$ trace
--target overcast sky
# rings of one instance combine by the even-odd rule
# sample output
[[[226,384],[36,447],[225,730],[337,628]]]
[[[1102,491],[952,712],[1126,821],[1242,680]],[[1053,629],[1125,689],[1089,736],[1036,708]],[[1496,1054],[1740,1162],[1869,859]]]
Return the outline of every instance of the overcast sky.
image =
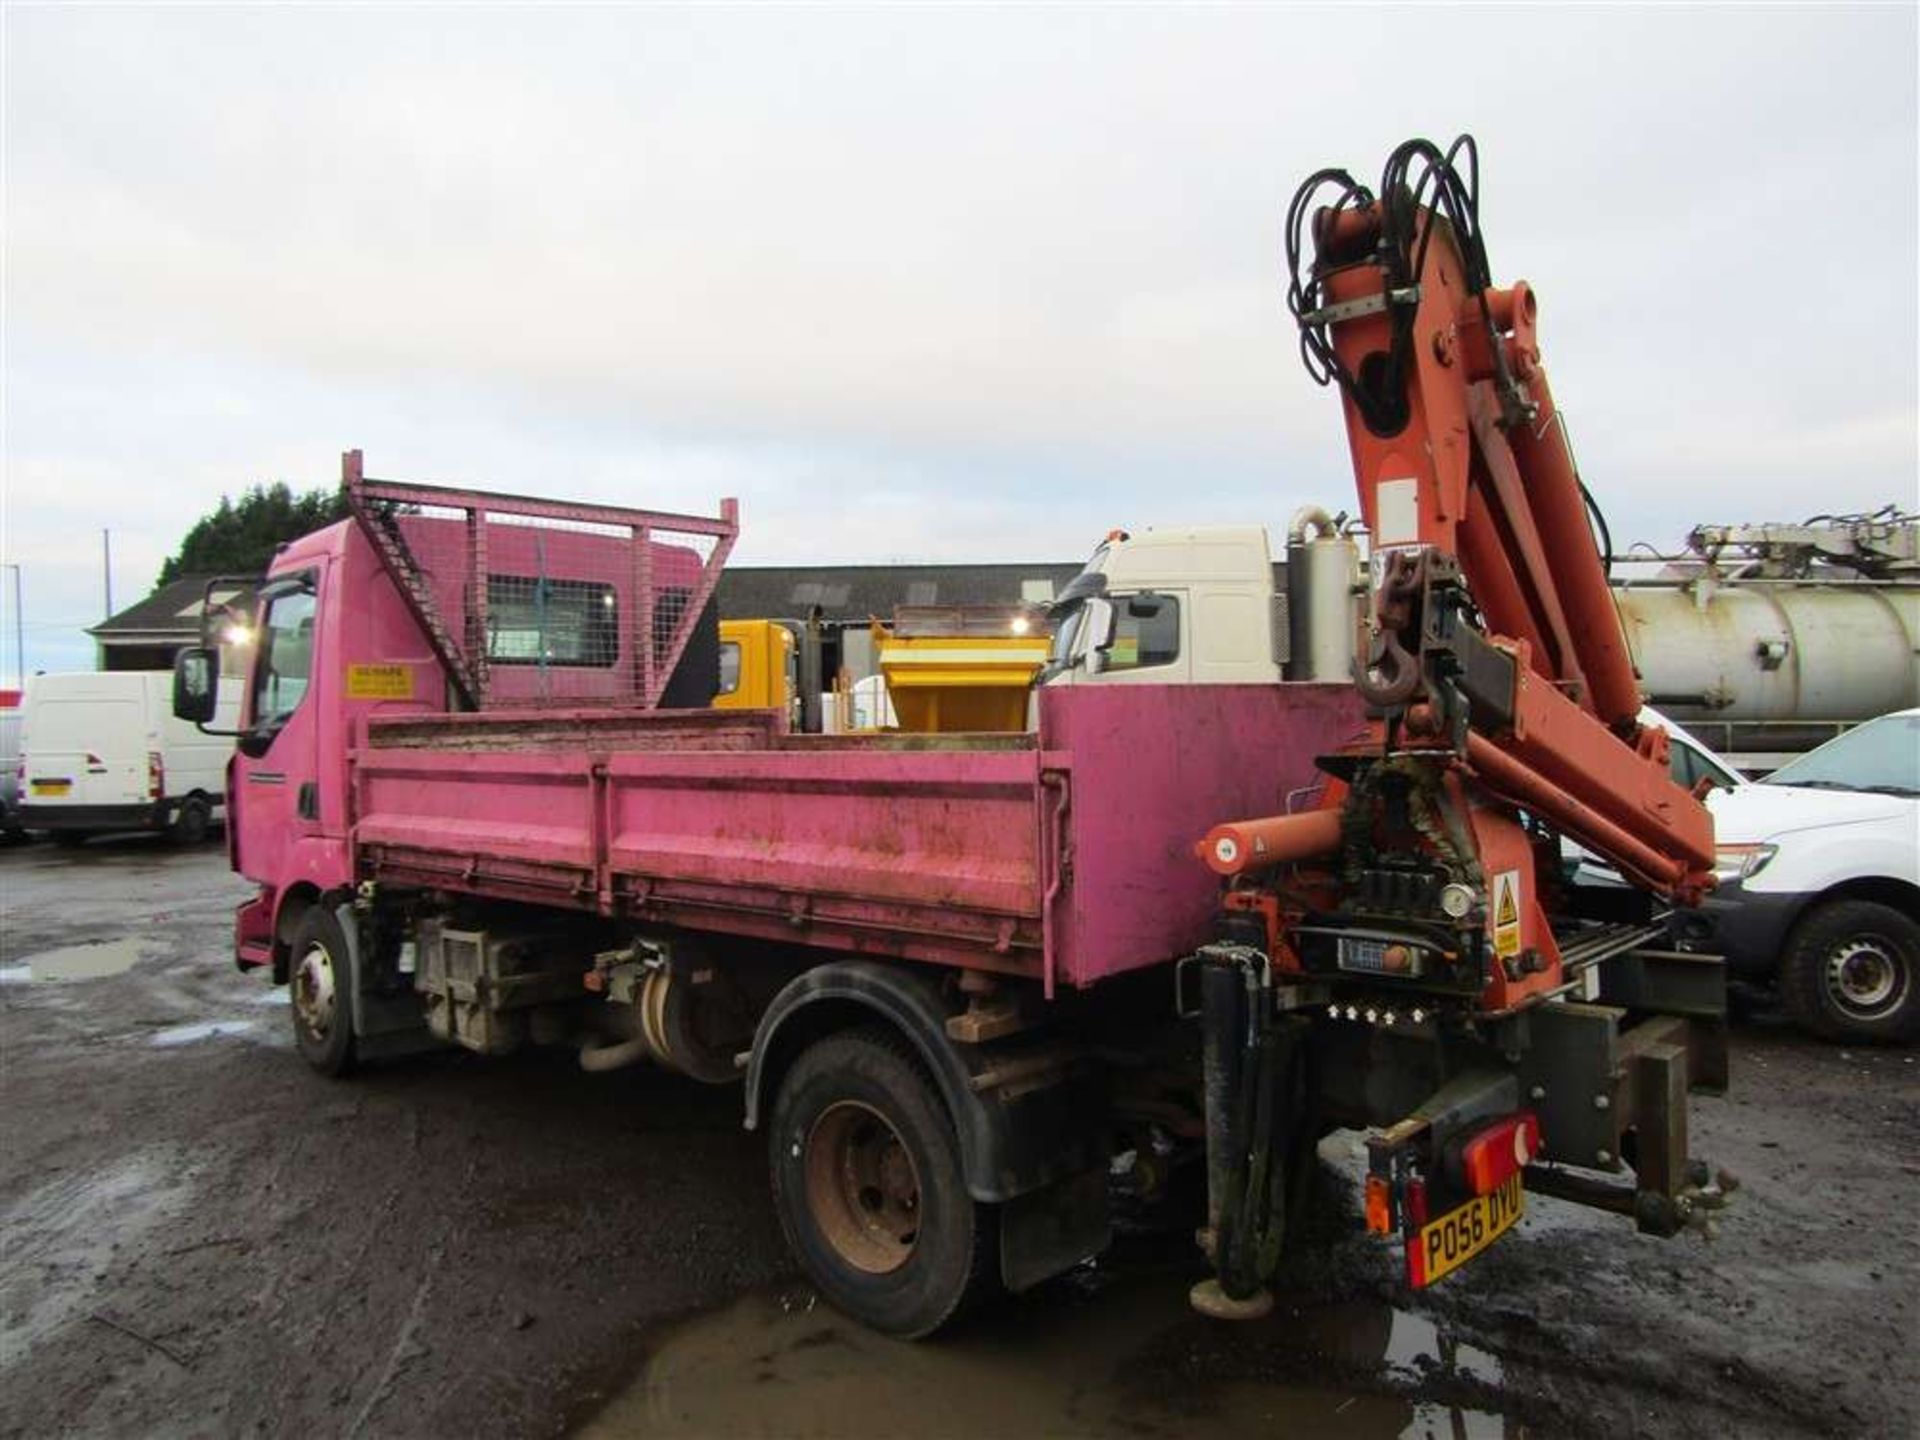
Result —
[[[4,13],[4,558],[23,566],[28,670],[90,666],[83,626],[101,618],[100,528],[112,527],[116,605],[143,595],[187,526],[224,493],[276,478],[303,489],[336,483],[340,450],[363,447],[371,473],[699,511],[741,497],[741,562],[1078,559],[1109,527],[1285,519],[1299,503],[1353,504],[1338,403],[1304,375],[1283,300],[1279,227],[1295,184],[1326,163],[1372,178],[1396,141],[1473,130],[1482,145],[1484,229],[1496,280],[1530,279],[1540,293],[1542,348],[1583,465],[1620,539],[1676,544],[1690,525],[1917,503],[1916,7],[1504,9],[726,9],[359,7],[55,8],[9,3]],[[0,577],[0,673],[13,675],[11,576]]]

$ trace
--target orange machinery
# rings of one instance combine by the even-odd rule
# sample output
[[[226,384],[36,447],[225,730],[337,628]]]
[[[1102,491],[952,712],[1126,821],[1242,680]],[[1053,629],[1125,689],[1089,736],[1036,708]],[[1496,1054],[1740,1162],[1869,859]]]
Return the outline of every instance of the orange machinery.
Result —
[[[1703,1174],[1686,1159],[1685,1091],[1724,1079],[1724,987],[1718,970],[1660,951],[1661,905],[1695,903],[1712,883],[1713,833],[1704,805],[1670,779],[1665,733],[1638,723],[1641,695],[1592,524],[1600,518],[1582,482],[1542,364],[1533,290],[1492,285],[1478,218],[1478,154],[1466,135],[1446,150],[1417,139],[1394,150],[1375,189],[1334,168],[1310,176],[1288,213],[1289,298],[1310,375],[1341,393],[1362,514],[1372,535],[1370,641],[1353,677],[1373,716],[1364,736],[1320,764],[1331,777],[1315,810],[1217,825],[1195,848],[1228,881],[1219,942],[1196,955],[1208,1079],[1209,1246],[1217,1273],[1194,1302],[1223,1315],[1257,1300],[1278,1253],[1281,1216],[1319,1128],[1336,1123],[1370,1128],[1369,1224],[1406,1236],[1410,1282],[1428,1284],[1459,1226],[1494,1235],[1518,1214],[1518,1178],[1504,1208],[1470,1184],[1458,1157],[1529,1140],[1517,1158],[1528,1186],[1633,1214],[1646,1230],[1670,1234],[1698,1210]],[[1563,838],[1609,861],[1633,886],[1603,895],[1571,885]],[[1636,1176],[1623,1188],[1567,1168],[1617,1172],[1629,1163]]]
[[[1347,782],[1330,800],[1341,805],[1341,827],[1314,813],[1223,826],[1201,849],[1227,875],[1336,854],[1449,856],[1497,955],[1483,998],[1495,1010],[1564,983],[1552,912],[1562,835],[1608,860],[1632,881],[1667,900],[1693,904],[1712,883],[1713,835],[1706,807],[1670,778],[1665,732],[1639,723],[1640,689],[1589,520],[1589,502],[1540,358],[1536,295],[1526,283],[1493,287],[1477,220],[1477,160],[1470,136],[1443,153],[1428,141],[1409,141],[1390,157],[1377,194],[1339,170],[1316,173],[1296,196],[1289,219],[1290,294],[1310,372],[1341,391],[1360,503],[1372,537],[1372,647],[1355,680],[1378,716],[1368,737],[1328,765]],[[1299,272],[1301,229],[1310,228],[1316,256],[1305,274]],[[1276,961],[1298,968],[1298,947],[1281,934]],[[1426,818],[1397,826],[1382,812],[1410,806]],[[1230,841],[1254,825],[1259,844]],[[1337,192],[1332,205],[1311,208],[1328,187]],[[1236,858],[1219,860],[1222,838]]]

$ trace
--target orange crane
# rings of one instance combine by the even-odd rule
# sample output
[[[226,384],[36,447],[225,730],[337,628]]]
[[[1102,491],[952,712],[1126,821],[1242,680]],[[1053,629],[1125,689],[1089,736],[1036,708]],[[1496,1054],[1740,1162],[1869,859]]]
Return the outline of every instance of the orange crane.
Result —
[[[1309,374],[1342,398],[1361,510],[1372,536],[1371,619],[1354,678],[1372,717],[1365,735],[1321,763],[1330,776],[1319,810],[1220,824],[1196,848],[1228,881],[1220,944],[1200,954],[1209,1081],[1210,1245],[1219,1275],[1195,1301],[1219,1314],[1255,1302],[1277,1252],[1284,1172],[1306,1168],[1306,1146],[1327,1114],[1372,1127],[1368,1222],[1407,1235],[1409,1280],[1427,1284],[1445,1256],[1428,1245],[1447,1200],[1476,1233],[1512,1223],[1460,1158],[1504,1143],[1519,1157],[1495,1168],[1517,1204],[1519,1182],[1637,1214],[1644,1228],[1670,1233],[1694,1213],[1704,1177],[1685,1160],[1684,1090],[1717,1064],[1692,1062],[1655,1114],[1652,1079],[1624,1095],[1581,1095],[1588,1109],[1626,1103],[1609,1140],[1564,1120],[1554,1091],[1593,1086],[1556,1067],[1569,1007],[1540,1001],[1633,996],[1618,1012],[1662,1012],[1654,1029],[1608,1032],[1627,1061],[1712,1028],[1712,980],[1672,957],[1650,958],[1658,914],[1574,894],[1564,876],[1562,837],[1602,857],[1659,903],[1693,905],[1712,884],[1714,837],[1705,806],[1670,778],[1665,733],[1639,724],[1640,690],[1592,524],[1599,514],[1582,482],[1542,362],[1533,289],[1492,284],[1479,222],[1477,148],[1467,135],[1445,150],[1418,138],[1396,148],[1371,189],[1340,168],[1315,172],[1294,196],[1287,222],[1289,297]],[[1308,1095],[1294,1076],[1379,1076],[1366,1048],[1419,1035],[1431,1045],[1435,1093],[1396,1099],[1358,1093]],[[1608,1185],[1550,1162],[1618,1170],[1625,1150],[1638,1161],[1632,1187]]]

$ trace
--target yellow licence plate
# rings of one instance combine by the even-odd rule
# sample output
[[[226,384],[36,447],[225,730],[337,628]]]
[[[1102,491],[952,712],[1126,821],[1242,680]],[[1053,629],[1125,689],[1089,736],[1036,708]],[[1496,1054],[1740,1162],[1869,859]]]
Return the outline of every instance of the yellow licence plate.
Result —
[[[30,782],[31,793],[36,796],[64,796],[69,794],[72,788],[71,781],[66,779],[50,780],[35,779]]]
[[[1517,1173],[1494,1192],[1476,1198],[1425,1225],[1409,1242],[1409,1275],[1416,1288],[1434,1283],[1481,1253],[1516,1223],[1524,1212],[1523,1178]]]

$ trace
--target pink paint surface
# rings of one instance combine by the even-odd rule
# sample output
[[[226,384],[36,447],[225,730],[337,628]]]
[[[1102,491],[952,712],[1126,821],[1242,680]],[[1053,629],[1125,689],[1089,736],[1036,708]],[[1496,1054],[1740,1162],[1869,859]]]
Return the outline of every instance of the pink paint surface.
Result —
[[[1193,845],[1217,822],[1311,808],[1323,777],[1314,767],[1315,757],[1332,751],[1359,730],[1364,714],[1351,685],[1081,686],[1046,692],[1041,699],[1041,729],[1048,751],[1067,758],[1072,776],[1069,818],[1072,880],[1057,903],[1055,968],[1062,981],[1078,985],[1182,956],[1210,939],[1220,892],[1219,879],[1193,854]]]
[[[1184,956],[1210,937],[1220,884],[1191,848],[1212,824],[1310,807],[1320,778],[1312,762],[1353,736],[1363,717],[1349,685],[1077,686],[1042,693],[1038,735],[979,749],[960,737],[911,750],[889,742],[788,736],[766,718],[608,708],[445,715],[445,678],[365,539],[345,524],[296,542],[275,563],[276,575],[311,569],[322,597],[311,686],[300,709],[262,757],[236,757],[232,779],[237,869],[266,887],[266,905],[249,908],[238,926],[255,959],[272,923],[265,911],[298,886],[337,891],[360,879],[433,886],[853,953],[998,969],[1075,987]],[[404,666],[413,679],[407,699],[350,698],[345,681],[353,665]],[[317,814],[301,815],[296,801],[309,783]]]
[[[687,926],[1026,971],[1076,986],[1185,955],[1210,936],[1219,884],[1191,847],[1214,822],[1307,807],[1319,778],[1312,761],[1353,735],[1361,716],[1349,686],[1130,687],[1065,689],[1043,696],[1040,735],[1030,749],[904,751],[770,736],[761,748],[699,751],[651,747],[637,736],[602,754],[580,749],[500,753],[368,748],[355,757],[356,843],[381,868],[433,865],[473,889],[526,897],[528,885],[545,885],[559,903],[590,903]]]

